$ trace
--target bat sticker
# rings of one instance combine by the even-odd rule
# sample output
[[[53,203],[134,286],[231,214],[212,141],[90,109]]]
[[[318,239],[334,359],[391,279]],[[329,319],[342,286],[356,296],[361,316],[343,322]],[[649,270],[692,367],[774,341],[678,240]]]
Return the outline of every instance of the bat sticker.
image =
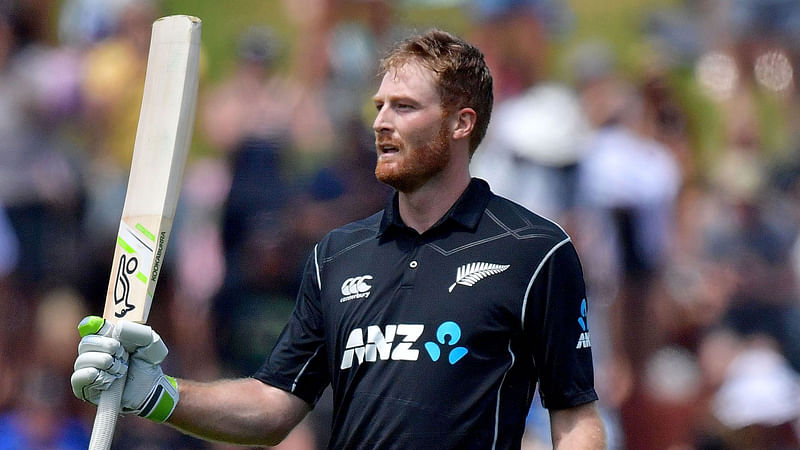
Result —
[[[122,254],[120,258],[114,289],[115,315],[118,318],[122,318],[129,312],[135,309],[135,305],[128,304],[129,293],[130,294],[131,283],[129,276],[135,274],[139,264],[138,259],[134,256],[127,258],[126,254]],[[119,311],[119,305],[123,302],[123,308]]]
[[[153,270],[155,235],[140,224],[133,227],[128,226],[124,221],[120,225],[117,243],[122,250],[114,280],[113,296],[115,308],[115,316],[120,319],[137,306],[130,300],[131,292],[135,292],[139,289],[147,289],[148,275]]]

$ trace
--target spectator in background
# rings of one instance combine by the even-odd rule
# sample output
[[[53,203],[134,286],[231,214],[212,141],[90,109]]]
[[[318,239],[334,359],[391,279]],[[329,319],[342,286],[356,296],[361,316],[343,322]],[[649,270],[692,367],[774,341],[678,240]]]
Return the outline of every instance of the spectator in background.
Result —
[[[272,317],[280,324],[289,313],[296,266],[279,262],[289,238],[282,211],[287,205],[291,189],[285,178],[285,165],[293,148],[292,129],[295,118],[292,108],[299,93],[297,85],[276,72],[276,62],[282,45],[273,31],[263,27],[252,27],[243,32],[238,42],[237,64],[232,73],[210,91],[202,103],[203,129],[212,145],[223,153],[228,163],[230,184],[221,212],[221,233],[226,273],[213,304],[216,333],[221,346],[218,350],[223,363],[235,373],[251,372],[259,363],[251,346],[252,336],[265,334],[275,340],[281,325],[272,325],[272,329],[264,329],[270,322],[261,319]]]
[[[1,202],[0,205],[0,280],[7,279],[15,269],[18,261],[19,245],[14,230],[11,226]]]
[[[472,2],[477,25],[472,32],[477,42],[485,46],[488,64],[497,75],[496,110],[481,152],[477,153],[472,165],[477,176],[487,179],[497,192],[570,227],[568,217],[575,200],[577,165],[582,155],[583,142],[589,131],[589,124],[573,90],[563,83],[548,79],[548,51],[553,37],[563,30],[569,11],[555,2],[537,0],[524,1]]]
[[[129,167],[135,138],[146,68],[152,22],[158,17],[158,9],[152,0],[126,2],[119,14],[110,34],[87,48],[85,53],[82,93],[85,104],[86,119],[94,123],[89,150],[95,164],[101,166],[99,170],[116,170],[126,173]]]
[[[493,183],[499,191],[525,206],[539,210],[547,217],[553,217],[565,222],[569,226],[569,215],[576,201],[577,169],[589,130],[589,126],[577,98],[572,90],[555,82],[543,82],[529,88],[525,92],[498,105],[496,116],[487,134],[486,153],[476,156],[473,166],[477,174]]]
[[[568,30],[570,10],[561,3],[544,0],[469,1],[474,26],[469,33],[485,51],[487,62],[495,76],[495,110],[485,138],[470,164],[474,174],[489,181],[494,191],[544,216],[555,220],[572,232],[573,226],[571,215],[576,201],[577,169],[583,151],[583,142],[591,129],[574,91],[570,86],[551,77],[552,66],[549,56],[552,44],[560,34]],[[548,445],[550,434],[547,413],[534,402],[528,421],[526,445]],[[590,313],[593,336],[601,342],[600,327],[593,327],[598,316]],[[609,429],[607,420],[607,434],[612,445],[615,433]]]
[[[78,106],[76,101],[78,65],[74,54],[67,49],[54,48],[44,43],[43,30],[31,27],[39,22],[27,14],[24,6],[5,2],[0,8],[0,201],[4,206],[9,221],[15,232],[20,247],[16,278],[32,288],[45,280],[65,282],[75,273],[57,264],[58,254],[74,250],[83,207],[83,189],[80,171],[75,165],[76,151],[61,133],[65,122]],[[60,78],[49,76],[54,70],[63,74]]]
[[[58,35],[59,41],[62,45],[79,48],[87,48],[115,34],[118,28],[120,18],[125,9],[132,0],[65,0],[60,3],[58,15]]]
[[[710,389],[710,401],[706,413],[712,425],[702,429],[702,439],[722,442],[734,448],[796,448],[800,442],[795,426],[800,417],[796,404],[800,394],[800,314],[797,276],[791,265],[791,250],[798,237],[798,220],[800,210],[790,187],[796,184],[796,175],[787,174],[782,189],[776,176],[782,171],[772,171],[756,126],[754,110],[740,108],[740,115],[730,115],[728,140],[710,177],[711,187],[707,197],[716,203],[718,214],[706,222],[706,254],[728,270],[732,281],[723,308],[699,342],[700,361]]]
[[[786,360],[774,347],[774,343],[757,338],[740,339],[725,330],[718,330],[707,336],[701,354],[701,358],[717,360],[716,367],[720,369],[718,373],[706,372],[707,376],[714,376],[716,391],[709,402],[712,417],[697,438],[700,445],[724,447],[734,449],[784,449],[800,447],[796,424],[800,417],[800,377],[795,370],[788,365]]]
[[[323,44],[319,51],[320,64],[323,68],[321,77],[324,88],[325,109],[336,129],[350,128],[354,120],[362,121],[362,127],[366,128],[365,109],[368,104],[368,99],[363,90],[363,86],[376,86],[377,82],[375,75],[377,68],[375,55],[382,53],[394,42],[409,33],[397,19],[396,3],[384,0],[336,0],[328,3],[325,13],[326,17],[323,21],[326,25],[322,38]],[[348,141],[347,137],[337,134],[338,143],[333,144],[340,147]]]
[[[0,203],[0,298],[4,299],[0,304],[0,317],[11,318],[14,314],[13,288],[14,280],[14,273],[18,259],[19,245],[13,230]],[[7,405],[14,392],[14,385],[12,381],[15,372],[9,364],[0,365],[0,380],[5,380],[0,382],[0,412]],[[15,331],[12,327],[4,326],[0,331],[0,360],[8,362],[13,360],[17,353],[12,348]]]
[[[640,430],[633,431],[627,405],[638,396],[644,367],[657,348],[654,341],[655,319],[654,306],[657,302],[659,275],[668,259],[673,233],[675,208],[682,177],[677,161],[669,149],[652,137],[655,115],[645,115],[645,103],[641,92],[617,75],[611,51],[601,44],[591,43],[577,49],[573,60],[582,106],[594,130],[585,143],[578,169],[579,246],[587,255],[587,278],[596,303],[593,313],[599,329],[605,331],[597,336],[608,339],[608,353],[598,357],[600,385],[607,388],[611,406],[622,407],[621,424],[626,440]],[[638,442],[628,441],[624,444],[637,449]]]
[[[641,95],[612,72],[588,74],[580,80],[580,96],[595,131],[586,145],[585,156],[580,165],[579,195],[586,218],[593,228],[599,226],[614,245],[609,255],[611,266],[616,267],[623,281],[654,274],[664,264],[671,236],[675,202],[681,183],[681,173],[674,157],[666,147],[644,133],[645,122],[640,121],[643,105]],[[636,310],[623,307],[626,311]]]
[[[30,352],[19,358],[3,358],[4,365],[12,365],[18,370],[3,375],[10,378],[9,382],[21,387],[9,409],[0,415],[0,449],[32,449],[39,448],[84,449],[88,440],[88,431],[77,412],[79,403],[74,402],[60,387],[61,383],[56,381],[71,371],[72,350],[64,347],[73,347],[69,335],[74,332],[68,321],[76,320],[87,312],[82,298],[70,288],[61,288],[48,291],[43,296],[28,327],[32,332],[24,345],[20,334],[13,336],[11,344],[16,347],[28,346]]]
[[[388,3],[377,1],[365,5],[346,2],[338,9],[324,2],[313,7],[320,9],[315,15],[305,11],[292,13],[294,6],[286,6],[291,16],[308,31],[295,47],[287,75],[279,66],[284,46],[273,30],[262,27],[249,28],[240,36],[237,65],[232,74],[210,92],[203,108],[204,129],[213,145],[230,155],[232,182],[223,213],[223,241],[226,257],[226,279],[216,301],[215,314],[220,320],[219,333],[238,330],[245,341],[252,342],[245,327],[230,326],[231,315],[244,317],[251,316],[258,302],[233,293],[231,286],[248,286],[249,295],[263,293],[275,299],[262,307],[275,309],[260,315],[260,323],[269,325],[267,342],[276,339],[292,303],[284,302],[293,297],[304,254],[332,225],[343,224],[382,208],[388,191],[375,180],[371,168],[375,160],[371,139],[362,119],[364,94],[355,95],[350,90],[374,83],[374,47],[387,38],[388,30],[380,25],[391,12]],[[242,343],[232,343],[222,357],[260,358],[257,352]],[[323,107],[308,111],[308,104],[316,95],[329,99],[320,103]],[[332,124],[340,130],[337,140],[326,138]],[[316,153],[316,161],[310,162],[302,155],[310,151]],[[241,373],[251,372],[253,367],[238,367]],[[289,220],[283,211],[291,209],[293,219]],[[290,183],[285,179],[292,174],[296,180]]]
[[[293,308],[298,273],[308,244],[300,238],[297,229],[305,224],[290,220],[285,211],[300,211],[305,207],[297,193],[299,186],[288,180],[296,152],[317,146],[324,141],[329,119],[316,113],[306,116],[304,103],[308,94],[298,80],[282,73],[277,66],[284,53],[284,44],[271,28],[254,26],[245,30],[238,38],[236,65],[231,73],[209,91],[202,103],[200,112],[203,130],[214,148],[221,152],[227,165],[227,193],[220,206],[219,233],[224,266],[221,284],[211,300],[210,318],[221,373],[233,376],[254,372],[261,363],[260,345],[273,346]],[[315,440],[304,423],[292,435],[288,444]],[[321,131],[318,136],[311,136],[309,129]]]

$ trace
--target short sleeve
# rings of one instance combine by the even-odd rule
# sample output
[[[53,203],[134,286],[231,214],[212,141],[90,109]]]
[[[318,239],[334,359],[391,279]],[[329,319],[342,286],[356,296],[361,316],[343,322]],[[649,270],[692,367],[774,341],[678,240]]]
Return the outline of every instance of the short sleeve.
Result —
[[[598,400],[594,387],[591,344],[587,318],[587,303],[583,273],[578,256],[571,242],[567,240],[557,245],[548,255],[536,272],[526,303],[524,328],[530,342],[539,383],[539,390],[543,405],[549,409],[564,409]]]
[[[319,286],[317,280],[315,253],[308,257],[295,307],[272,352],[253,377],[266,383],[294,394],[313,406],[329,383],[329,375]]]

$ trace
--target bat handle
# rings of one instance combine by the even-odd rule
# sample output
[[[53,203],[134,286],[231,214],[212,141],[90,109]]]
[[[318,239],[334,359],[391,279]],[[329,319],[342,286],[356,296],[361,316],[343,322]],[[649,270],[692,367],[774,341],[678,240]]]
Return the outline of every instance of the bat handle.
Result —
[[[109,388],[101,394],[97,409],[88,450],[106,450],[110,449],[113,440],[114,430],[121,407],[121,401],[125,383],[125,377],[120,377],[113,382]]]

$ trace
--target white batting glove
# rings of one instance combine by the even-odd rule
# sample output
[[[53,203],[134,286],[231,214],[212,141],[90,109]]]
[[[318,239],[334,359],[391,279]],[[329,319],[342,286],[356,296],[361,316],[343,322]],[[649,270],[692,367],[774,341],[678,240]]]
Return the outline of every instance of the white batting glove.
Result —
[[[122,412],[141,416],[159,422],[165,421],[174,410],[179,399],[177,381],[172,377],[164,375],[160,365],[168,351],[160,336],[148,326],[126,321],[119,321],[116,326],[98,316],[89,316],[82,320],[78,328],[82,338],[78,348],[78,354],[71,379],[74,394],[79,398],[97,405],[102,392],[108,389],[115,379],[126,376],[126,381],[122,397]]]

